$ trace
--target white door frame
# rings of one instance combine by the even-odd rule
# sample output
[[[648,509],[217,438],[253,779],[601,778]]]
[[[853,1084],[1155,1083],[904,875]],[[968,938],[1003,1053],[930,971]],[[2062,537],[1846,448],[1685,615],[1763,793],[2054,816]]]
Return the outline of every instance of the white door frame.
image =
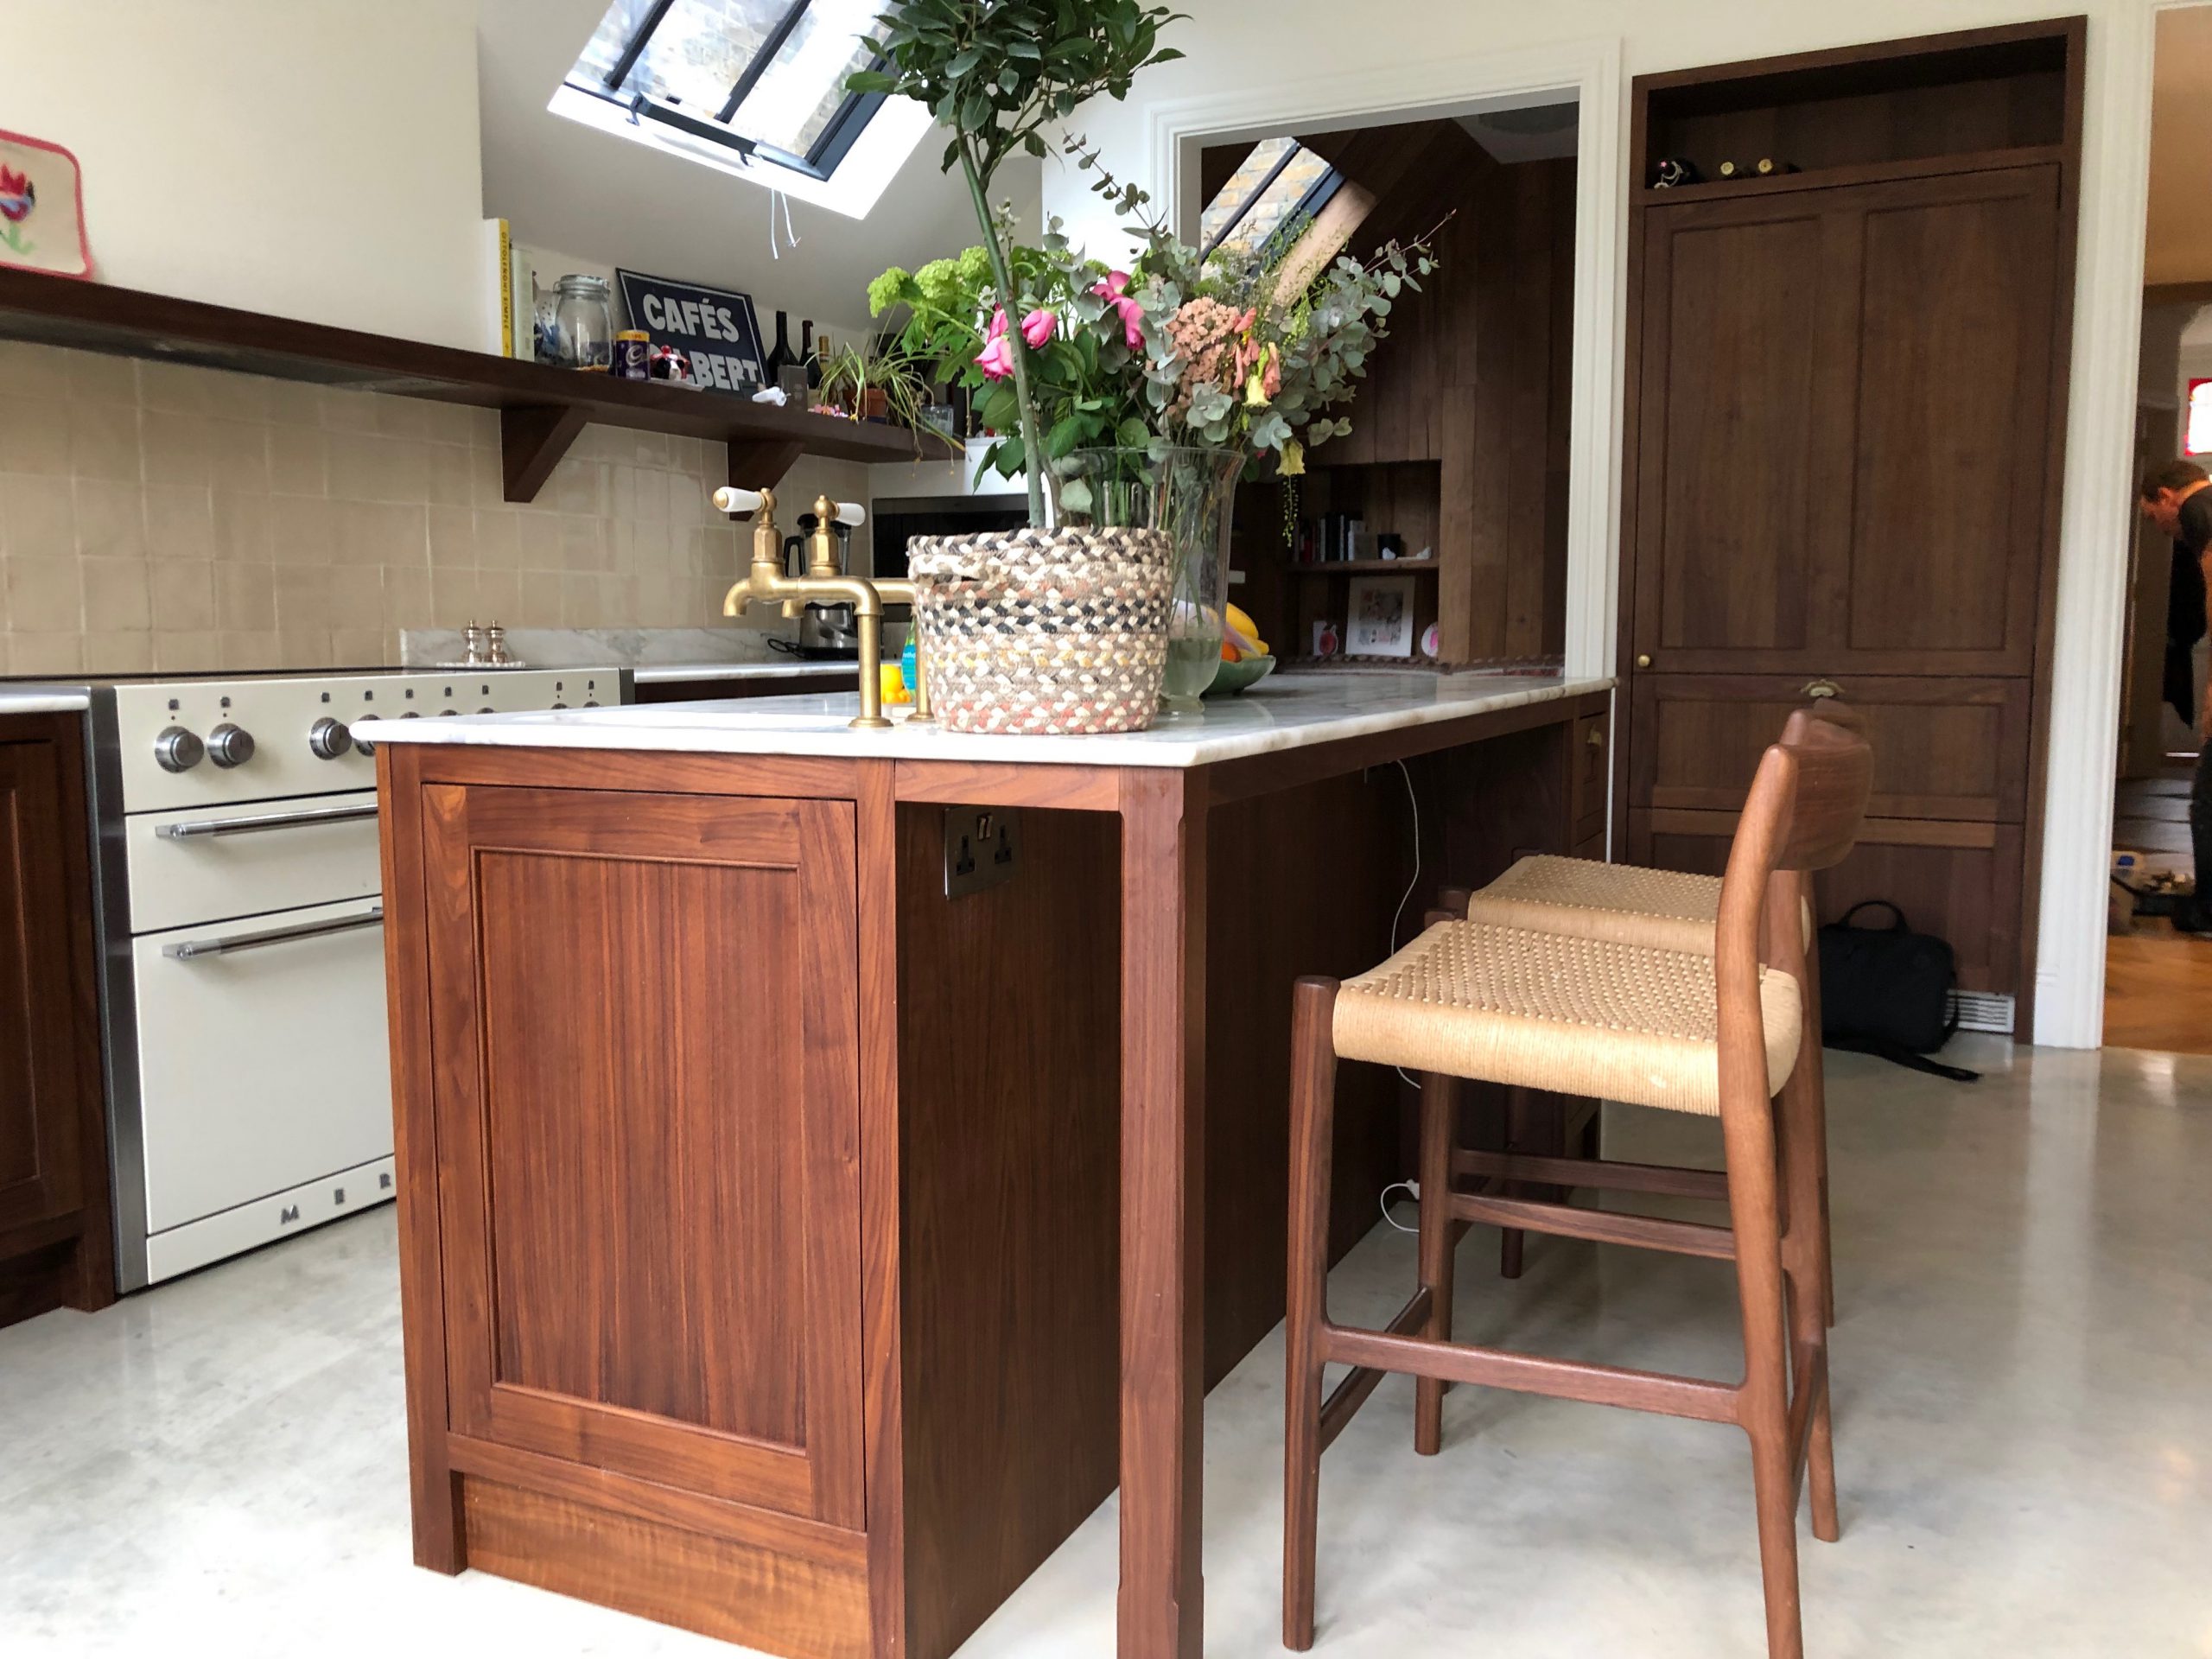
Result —
[[[2045,790],[2033,1040],[2040,1044],[2091,1048],[2101,1043],[2107,873],[2116,772],[2136,390],[2157,11],[2209,0],[2150,0],[2150,3],[2090,7],[2076,264],[2050,721],[2044,734]],[[1180,226],[1198,213],[1199,142],[1265,137],[1288,129],[1435,118],[1554,93],[1576,97],[1580,107],[1565,652],[1569,674],[1610,676],[1616,662],[1626,259],[1628,97],[1618,39],[1599,39],[1458,59],[1410,60],[1368,72],[1235,89],[1157,105],[1149,114],[1150,190]]]
[[[1620,41],[1606,38],[1451,59],[1406,60],[1369,71],[1234,88],[1154,105],[1148,114],[1149,192],[1179,230],[1192,231],[1199,210],[1198,157],[1203,143],[1268,137],[1294,127],[1308,130],[1433,119],[1571,96],[1579,105],[1565,658],[1569,675],[1606,677],[1613,673],[1621,429],[1620,346],[1625,285],[1626,155]]]

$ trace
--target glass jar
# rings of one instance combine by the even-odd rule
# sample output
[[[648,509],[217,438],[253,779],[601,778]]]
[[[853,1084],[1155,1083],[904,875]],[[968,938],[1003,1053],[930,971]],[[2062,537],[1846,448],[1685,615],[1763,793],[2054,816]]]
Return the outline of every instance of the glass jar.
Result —
[[[610,285],[604,277],[571,274],[559,278],[555,311],[555,335],[560,365],[572,369],[606,373],[612,367],[613,335]]]

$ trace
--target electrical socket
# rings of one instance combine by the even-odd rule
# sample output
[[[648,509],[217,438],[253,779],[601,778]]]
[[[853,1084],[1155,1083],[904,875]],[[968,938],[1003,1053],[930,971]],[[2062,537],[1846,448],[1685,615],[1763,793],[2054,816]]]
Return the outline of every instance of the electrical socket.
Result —
[[[1013,875],[1018,855],[1019,812],[1007,808],[959,806],[946,808],[944,828],[944,873],[946,897],[957,898],[1000,884]]]

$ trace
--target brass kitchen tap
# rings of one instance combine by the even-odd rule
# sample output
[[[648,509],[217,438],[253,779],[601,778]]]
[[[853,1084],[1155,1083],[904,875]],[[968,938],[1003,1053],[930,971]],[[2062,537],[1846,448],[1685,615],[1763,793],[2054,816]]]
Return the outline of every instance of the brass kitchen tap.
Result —
[[[809,575],[842,576],[844,539],[838,534],[839,527],[861,523],[861,508],[836,502],[824,495],[818,497],[813,511],[817,527],[808,542]],[[910,627],[918,630],[918,620],[911,614],[916,601],[915,583],[910,579],[872,575],[865,579],[884,602],[904,602],[910,607]],[[913,706],[907,724],[933,722],[924,656],[917,632],[916,674]]]
[[[807,575],[793,578],[784,574],[780,531],[775,522],[773,490],[753,492],[723,486],[712,498],[716,509],[734,517],[755,513],[752,559],[747,574],[725,594],[723,614],[737,617],[754,602],[780,603],[785,617],[796,617],[806,601],[850,603],[860,637],[860,713],[850,724],[856,728],[882,728],[891,725],[881,711],[880,658],[881,596],[871,582],[843,574],[831,524],[841,508],[825,497],[817,501],[817,529],[810,544]]]

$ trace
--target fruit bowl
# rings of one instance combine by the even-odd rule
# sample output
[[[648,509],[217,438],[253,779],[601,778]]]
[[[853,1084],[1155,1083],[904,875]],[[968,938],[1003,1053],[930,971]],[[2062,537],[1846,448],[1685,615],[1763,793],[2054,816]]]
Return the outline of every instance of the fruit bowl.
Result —
[[[1236,695],[1241,693],[1267,677],[1277,664],[1273,655],[1244,658],[1234,662],[1223,660],[1209,689],[1204,695],[1207,696]]]

